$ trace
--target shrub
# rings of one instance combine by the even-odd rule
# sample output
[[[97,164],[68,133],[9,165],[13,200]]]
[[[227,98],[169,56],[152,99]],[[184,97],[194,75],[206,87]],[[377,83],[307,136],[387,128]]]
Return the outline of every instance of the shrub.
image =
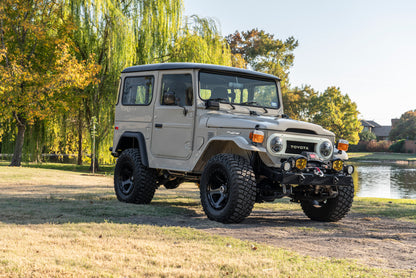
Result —
[[[370,141],[361,141],[356,145],[351,145],[349,149],[349,150],[353,152],[389,152],[392,142],[390,141],[380,141],[372,140]]]
[[[405,140],[403,139],[401,140],[399,140],[392,144],[389,149],[391,152],[402,153],[404,153],[405,150],[404,149]]]
[[[379,141],[371,140],[367,145],[367,151],[372,152],[387,152],[389,151],[389,147],[393,144],[392,143],[391,141]]]

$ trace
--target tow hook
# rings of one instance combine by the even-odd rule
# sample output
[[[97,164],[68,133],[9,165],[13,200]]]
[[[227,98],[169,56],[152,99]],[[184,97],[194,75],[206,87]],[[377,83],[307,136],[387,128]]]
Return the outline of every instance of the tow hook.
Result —
[[[324,175],[324,173],[317,167],[315,167],[314,172],[315,175],[321,177],[325,176]]]

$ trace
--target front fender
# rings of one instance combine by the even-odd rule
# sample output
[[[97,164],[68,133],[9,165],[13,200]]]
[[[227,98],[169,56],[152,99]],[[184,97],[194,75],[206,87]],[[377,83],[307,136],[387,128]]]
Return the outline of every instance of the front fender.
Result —
[[[250,159],[249,155],[251,152],[266,153],[266,148],[262,146],[258,146],[254,145],[242,136],[227,136],[221,135],[210,138],[207,143],[202,146],[205,146],[199,149],[195,158],[195,161],[193,169],[194,172],[201,172],[210,158],[215,155],[221,153],[231,153],[239,155],[249,160]]]
[[[217,141],[232,142],[236,144],[239,148],[247,151],[266,152],[266,148],[261,146],[254,145],[245,138],[241,136],[229,136],[219,135],[221,136],[216,136],[211,138],[208,142],[205,148],[208,148],[211,142]]]

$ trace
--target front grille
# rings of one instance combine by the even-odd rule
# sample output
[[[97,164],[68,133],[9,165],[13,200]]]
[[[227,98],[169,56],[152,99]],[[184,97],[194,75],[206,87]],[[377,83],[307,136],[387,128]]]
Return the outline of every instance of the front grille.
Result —
[[[305,151],[308,152],[314,152],[315,150],[315,143],[311,143],[294,141],[287,141],[286,153],[296,154],[300,154]]]

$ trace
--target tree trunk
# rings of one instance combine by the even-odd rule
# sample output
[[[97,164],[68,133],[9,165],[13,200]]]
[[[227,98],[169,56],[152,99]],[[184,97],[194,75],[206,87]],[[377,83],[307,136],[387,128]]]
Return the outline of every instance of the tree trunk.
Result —
[[[82,113],[81,108],[80,108],[78,116],[78,152],[77,165],[82,165],[82,141],[83,137],[82,132]]]
[[[18,123],[18,131],[16,139],[14,152],[13,155],[10,166],[21,166],[22,152],[23,151],[24,137],[26,129],[26,125],[21,123]]]

